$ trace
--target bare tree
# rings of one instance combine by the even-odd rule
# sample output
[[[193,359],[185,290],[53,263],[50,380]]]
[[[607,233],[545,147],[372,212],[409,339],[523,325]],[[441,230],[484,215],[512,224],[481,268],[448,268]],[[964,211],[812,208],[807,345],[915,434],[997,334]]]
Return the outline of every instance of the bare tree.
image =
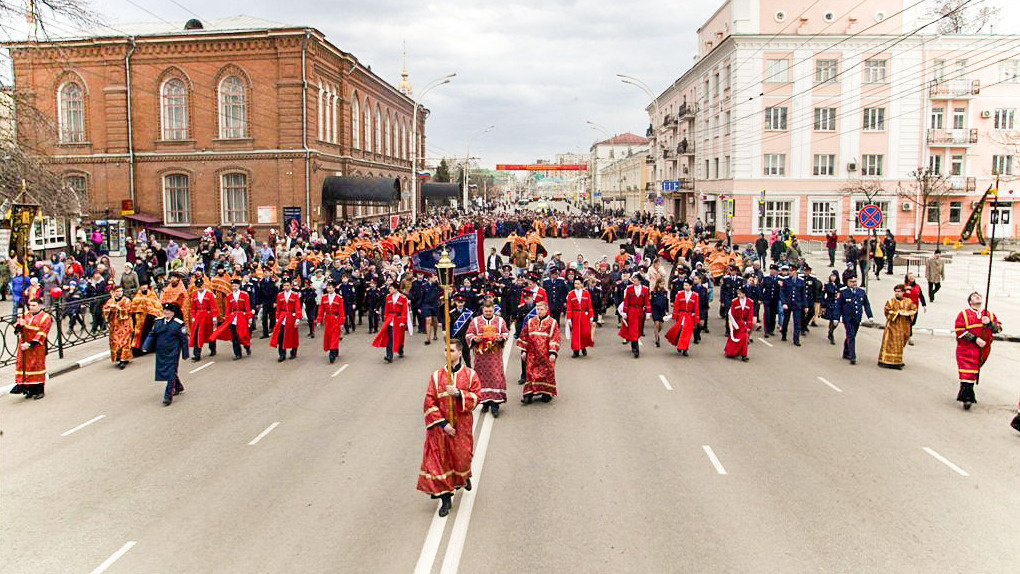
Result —
[[[1000,12],[1000,8],[987,6],[977,8],[969,5],[975,0],[933,0],[929,6],[927,16],[931,18],[938,18],[937,31],[941,34],[975,34],[983,32],[986,27],[992,27]]]
[[[931,207],[937,207],[939,214],[936,224],[938,225],[938,241],[941,241],[941,228],[943,220],[941,211],[943,200],[954,193],[948,175],[940,174],[930,167],[919,168],[909,174],[914,180],[913,189],[900,189],[897,194],[899,198],[913,203],[920,214],[920,223],[916,231],[916,243],[919,249],[923,247],[923,230],[928,217],[927,210]]]

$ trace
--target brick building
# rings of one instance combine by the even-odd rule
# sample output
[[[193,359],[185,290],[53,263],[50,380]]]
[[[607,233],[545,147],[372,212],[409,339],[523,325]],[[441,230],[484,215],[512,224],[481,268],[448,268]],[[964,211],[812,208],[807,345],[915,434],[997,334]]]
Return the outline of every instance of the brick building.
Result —
[[[19,115],[19,140],[46,154],[71,185],[88,192],[90,218],[107,223],[114,240],[123,233],[122,214],[129,225],[149,227],[165,235],[188,239],[209,225],[253,225],[261,235],[299,213],[302,222],[317,224],[342,219],[411,212],[411,145],[414,104],[406,77],[399,88],[389,85],[355,57],[331,44],[320,31],[241,16],[206,23],[126,25],[101,30],[89,37],[10,43],[15,86],[50,122],[28,121],[28,114]],[[419,150],[424,150],[424,120],[428,111],[418,107]]]

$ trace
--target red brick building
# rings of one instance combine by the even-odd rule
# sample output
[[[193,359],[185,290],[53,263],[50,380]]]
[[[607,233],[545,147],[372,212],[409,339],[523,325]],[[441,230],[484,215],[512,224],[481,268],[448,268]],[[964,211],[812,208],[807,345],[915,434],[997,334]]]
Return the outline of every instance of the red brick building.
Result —
[[[302,222],[319,224],[346,217],[366,217],[411,211],[411,124],[414,107],[408,87],[399,89],[383,81],[354,56],[329,43],[320,31],[241,16],[207,23],[190,22],[175,29],[169,25],[121,25],[85,38],[10,43],[15,87],[49,122],[29,121],[29,114],[18,114],[19,140],[47,155],[71,185],[87,191],[90,219],[118,221],[128,199],[135,213],[126,219],[184,239],[210,225],[252,225],[262,234],[283,223],[284,213],[300,215]],[[345,191],[323,194],[325,178],[340,175],[351,181],[391,187],[389,196],[346,200]],[[419,157],[423,157],[425,109],[418,108]]]

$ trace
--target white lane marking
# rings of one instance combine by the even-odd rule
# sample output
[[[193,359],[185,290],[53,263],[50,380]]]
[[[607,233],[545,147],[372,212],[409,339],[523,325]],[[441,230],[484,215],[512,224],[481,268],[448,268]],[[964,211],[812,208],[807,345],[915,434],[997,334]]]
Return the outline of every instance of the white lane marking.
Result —
[[[279,422],[274,422],[251,441],[248,444],[249,446],[257,444],[259,441],[267,435],[281,423]]]
[[[703,445],[703,449],[713,465],[718,474],[722,475],[726,475],[727,473],[719,460],[712,449],[709,445]]]
[[[214,364],[215,362],[216,361],[211,361],[209,362],[190,371],[189,370],[189,374],[194,374]]]
[[[441,503],[437,503],[437,513],[434,513],[420,556],[414,570],[414,574],[428,574],[431,572],[445,529],[447,518],[438,516],[438,509]]]
[[[842,393],[843,391],[838,387],[826,379],[818,375],[817,379],[837,392]]]
[[[349,367],[349,364],[344,364],[335,372],[330,376],[332,377],[336,377]]]
[[[760,341],[765,345],[771,348],[775,347],[765,339],[763,338],[757,338],[754,340],[759,341]]]
[[[660,374],[659,378],[662,383],[668,391],[672,391],[673,389],[672,387],[664,375]]]
[[[960,475],[966,477],[970,475],[961,468],[944,457],[929,447],[923,447],[923,450],[937,460],[941,462]]]
[[[494,419],[491,415],[483,415],[484,419],[480,435],[475,446],[475,452],[472,464],[472,490],[463,494],[447,547],[440,574],[457,574],[473,509],[473,505],[480,485],[481,476]]]
[[[130,541],[126,543],[118,550],[99,566],[92,571],[91,574],[100,574],[108,569],[115,562],[131,549],[137,542],[135,541]]]
[[[90,420],[75,427],[61,434],[62,437],[65,437],[83,428],[104,418],[107,415],[99,415]]]

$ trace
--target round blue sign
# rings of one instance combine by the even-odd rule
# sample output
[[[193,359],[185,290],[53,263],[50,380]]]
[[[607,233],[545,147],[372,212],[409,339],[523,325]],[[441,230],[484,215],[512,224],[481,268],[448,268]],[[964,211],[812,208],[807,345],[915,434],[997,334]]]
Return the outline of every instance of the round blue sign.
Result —
[[[858,215],[859,222],[864,229],[875,229],[880,227],[883,222],[883,215],[879,206],[872,204],[868,204],[861,209]]]

